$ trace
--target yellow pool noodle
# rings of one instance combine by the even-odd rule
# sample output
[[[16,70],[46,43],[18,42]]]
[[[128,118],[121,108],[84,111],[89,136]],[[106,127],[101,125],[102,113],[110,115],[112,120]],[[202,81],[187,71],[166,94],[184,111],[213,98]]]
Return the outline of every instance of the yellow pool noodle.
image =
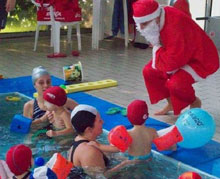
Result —
[[[78,92],[81,91],[85,91],[104,88],[110,87],[117,86],[117,81],[111,79],[107,79],[105,80],[98,81],[92,82],[80,83],[78,84],[66,85],[66,89],[65,90],[67,94],[70,93]],[[36,99],[37,96],[37,93],[33,93],[35,94],[33,95]]]

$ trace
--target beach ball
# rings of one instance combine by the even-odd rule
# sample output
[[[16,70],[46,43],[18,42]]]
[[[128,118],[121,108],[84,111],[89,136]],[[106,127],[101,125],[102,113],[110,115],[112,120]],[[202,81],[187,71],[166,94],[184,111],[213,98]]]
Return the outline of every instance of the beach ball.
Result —
[[[204,145],[211,140],[215,132],[215,128],[216,128],[214,119],[213,118],[208,112],[199,108],[195,108],[188,110],[182,114],[181,114],[177,120],[175,125],[176,125],[184,140],[178,143],[181,147],[186,148],[196,148],[200,147]]]
[[[187,172],[186,172],[179,176],[178,179],[202,179],[202,178],[198,173],[189,171]]]

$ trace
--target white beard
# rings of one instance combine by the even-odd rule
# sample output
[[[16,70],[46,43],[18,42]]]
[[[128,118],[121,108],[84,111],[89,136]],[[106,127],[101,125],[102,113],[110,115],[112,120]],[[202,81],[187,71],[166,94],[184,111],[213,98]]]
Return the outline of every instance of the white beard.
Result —
[[[145,37],[145,39],[153,45],[153,46],[161,44],[160,43],[160,38],[159,40],[160,35],[160,31],[159,26],[156,22],[155,18],[152,22],[151,22],[143,29],[140,28],[140,24],[137,24],[137,29],[140,33],[141,35]]]

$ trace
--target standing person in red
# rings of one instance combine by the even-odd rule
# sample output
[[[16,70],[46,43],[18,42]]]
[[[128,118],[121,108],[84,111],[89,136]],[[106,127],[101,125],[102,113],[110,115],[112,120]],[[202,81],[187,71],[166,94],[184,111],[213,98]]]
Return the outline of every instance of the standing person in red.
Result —
[[[170,3],[170,5],[180,10],[191,17],[190,9],[188,0],[172,0]]]
[[[174,115],[178,115],[185,107],[189,106],[192,108],[201,107],[201,102],[199,98],[195,96],[195,91],[192,84],[203,79],[217,71],[219,67],[219,58],[217,50],[213,42],[201,28],[187,15],[175,8],[167,6],[165,7],[160,7],[156,1],[152,0],[139,0],[133,4],[133,9],[134,13],[133,17],[137,26],[137,30],[152,44],[153,48],[152,54],[153,58],[143,69],[143,74],[145,82],[149,95],[151,103],[154,104],[163,99],[167,99],[168,103],[163,109],[155,113],[157,115],[162,115],[166,114],[170,111],[174,111]]]

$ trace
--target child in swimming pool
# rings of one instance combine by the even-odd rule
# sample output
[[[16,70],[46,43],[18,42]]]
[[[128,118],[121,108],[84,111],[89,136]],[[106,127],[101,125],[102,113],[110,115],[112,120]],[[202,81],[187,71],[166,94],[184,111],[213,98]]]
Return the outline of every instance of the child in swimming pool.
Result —
[[[129,104],[127,108],[127,115],[128,119],[130,122],[134,127],[131,129],[127,131],[132,138],[132,142],[127,151],[128,151],[128,159],[131,160],[146,160],[150,158],[151,158],[151,145],[153,140],[157,137],[158,137],[157,132],[155,129],[151,128],[145,126],[145,122],[148,117],[148,108],[146,102],[141,100],[135,100]],[[102,151],[109,152],[119,152],[119,151],[116,147],[108,145],[97,144],[91,143],[91,145],[95,145],[101,149]]]
[[[128,119],[133,126],[133,128],[129,130],[128,131],[133,140],[131,145],[129,146],[128,151],[129,156],[127,157],[130,159],[148,160],[151,156],[151,145],[153,140],[157,137],[158,137],[157,132],[154,128],[147,127],[145,126],[145,122],[148,118],[148,107],[145,101],[139,100],[134,100],[128,105],[127,110],[127,115]]]
[[[15,176],[17,178],[29,178],[31,173],[31,171],[30,170],[33,165],[34,161],[32,156],[32,152],[30,148],[22,144],[17,145],[13,146],[8,150],[8,151],[6,155],[6,162],[10,170]]]
[[[42,123],[49,121],[54,122],[50,120],[54,119],[53,118],[52,112],[46,111],[46,107],[44,105],[43,92],[47,89],[52,86],[51,76],[49,72],[44,67],[40,66],[37,67],[35,67],[32,72],[32,81],[33,85],[36,90],[38,95],[36,98],[29,101],[25,103],[23,110],[23,115],[33,120],[32,125],[34,128],[39,126],[40,127]],[[66,109],[72,110],[78,105],[75,101],[69,98],[68,97],[65,106]]]
[[[47,136],[51,137],[65,135],[74,133],[70,119],[70,113],[64,106],[64,105],[66,102],[67,98],[66,93],[62,88],[55,86],[56,87],[51,87],[49,88],[43,93],[44,103],[45,106],[48,111],[52,112],[53,116],[52,125],[55,130],[50,130],[46,132]]]

